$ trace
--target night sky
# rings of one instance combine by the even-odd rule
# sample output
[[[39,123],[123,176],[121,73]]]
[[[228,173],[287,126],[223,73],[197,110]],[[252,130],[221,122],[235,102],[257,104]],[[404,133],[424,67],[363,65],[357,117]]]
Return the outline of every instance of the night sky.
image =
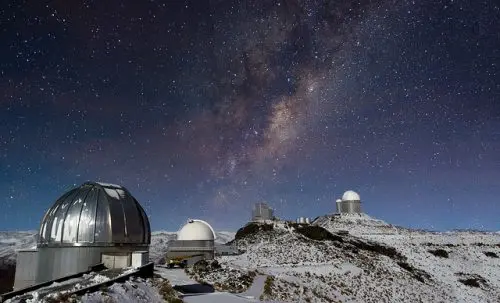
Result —
[[[439,230],[465,228],[500,230],[500,9],[498,1],[325,1],[305,0],[267,1],[13,1],[0,7],[0,230],[36,230],[44,213],[65,191],[90,179],[124,185],[141,203],[150,217],[152,229],[177,230],[188,217],[208,220],[216,229],[235,230],[249,220],[253,202],[267,201],[281,218],[314,217],[334,211],[334,201],[348,188],[360,193],[365,213],[398,225]]]

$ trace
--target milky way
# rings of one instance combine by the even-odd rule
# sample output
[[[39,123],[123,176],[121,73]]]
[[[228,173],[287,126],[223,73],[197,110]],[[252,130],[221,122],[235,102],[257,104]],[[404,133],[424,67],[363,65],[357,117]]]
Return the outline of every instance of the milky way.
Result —
[[[1,9],[0,84],[0,203],[6,207],[0,229],[36,228],[45,209],[68,188],[90,179],[123,184],[145,205],[154,229],[175,229],[189,216],[209,220],[218,228],[235,229],[249,219],[251,204],[265,199],[273,206],[280,217],[315,216],[334,211],[333,201],[347,189],[359,190],[367,213],[401,225],[429,228],[476,228],[497,229],[500,162],[500,86],[498,72],[500,57],[500,10],[495,2],[437,1],[254,1],[99,2],[69,3],[55,0],[47,4],[15,2]]]

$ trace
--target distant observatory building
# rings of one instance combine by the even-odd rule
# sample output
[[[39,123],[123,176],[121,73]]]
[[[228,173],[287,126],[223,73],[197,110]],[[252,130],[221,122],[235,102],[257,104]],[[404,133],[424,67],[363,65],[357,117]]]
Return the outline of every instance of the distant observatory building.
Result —
[[[337,213],[340,214],[358,214],[362,213],[361,210],[361,202],[359,194],[353,191],[349,190],[350,191],[347,191],[343,194],[342,199],[338,199],[336,202]]]
[[[274,216],[274,212],[272,208],[269,207],[266,203],[262,202],[260,203],[256,203],[253,208],[252,213],[252,221],[255,222],[270,220],[273,220]]]
[[[214,259],[215,251],[215,244],[216,235],[212,227],[205,221],[194,219],[189,219],[185,225],[177,232],[177,240],[170,241],[167,256],[169,258],[198,255],[203,259]]]
[[[297,217],[296,223],[301,224],[310,224],[310,218],[306,217],[299,217],[298,219]]]
[[[102,263],[109,268],[121,268],[133,266],[137,267],[146,264],[149,258],[148,254],[151,237],[149,220],[144,210],[136,199],[123,186],[103,183],[87,182],[61,196],[46,213],[42,220],[36,249],[19,251],[17,261],[14,289],[17,289],[86,271],[92,266]]]

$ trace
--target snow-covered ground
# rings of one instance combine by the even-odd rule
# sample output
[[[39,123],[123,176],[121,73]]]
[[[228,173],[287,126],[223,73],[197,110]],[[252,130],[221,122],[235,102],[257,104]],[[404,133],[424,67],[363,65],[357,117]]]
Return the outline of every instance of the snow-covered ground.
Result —
[[[88,303],[107,302],[120,303],[149,302],[178,302],[173,300],[174,299],[189,303],[204,302],[230,303],[245,302],[261,302],[254,297],[259,295],[262,291],[262,278],[257,279],[256,286],[246,293],[238,294],[215,291],[213,287],[201,284],[191,278],[181,269],[169,269],[158,265],[155,269],[156,277],[146,279],[133,277],[123,283],[115,283],[108,287],[103,287],[99,290],[84,295],[80,297],[68,295],[72,292],[93,284],[104,282],[109,280],[105,273],[93,273],[80,278],[73,279],[60,283],[55,283],[51,285],[22,295],[6,301],[6,303],[35,302],[45,303],[52,302],[81,302]],[[130,270],[123,270],[122,274],[126,273]],[[169,284],[165,290],[165,283]]]
[[[165,302],[161,295],[151,282],[138,278],[139,279],[129,280],[124,283],[116,283],[107,288],[106,291],[99,291],[84,295],[81,299],[81,302],[90,303],[113,302],[128,303],[147,302],[156,303]]]
[[[115,284],[108,288],[106,292],[100,292],[79,298],[84,302],[100,302],[104,301],[115,302],[163,302],[157,290],[151,289],[151,281],[137,279],[123,284]],[[16,251],[26,249],[36,248],[37,231],[27,231],[25,232],[0,232],[0,274],[4,275],[2,269],[10,265],[9,270],[15,265],[16,257]],[[37,302],[41,301],[45,296],[48,299],[73,291],[92,284],[103,282],[110,278],[97,274],[91,276],[86,276],[79,280],[70,280],[63,283],[57,283],[31,293],[26,298],[28,301]],[[153,260],[162,256],[166,251],[168,247],[168,241],[176,239],[176,232],[160,231],[152,232],[150,251],[150,259]],[[222,244],[234,239],[234,232],[221,231],[216,233],[216,242]],[[18,302],[15,299],[10,302]],[[12,280],[8,284],[12,285]]]
[[[110,270],[97,273],[93,272],[86,274],[81,277],[75,278],[60,282],[55,282],[49,285],[30,292],[25,293],[8,300],[5,302],[12,303],[18,303],[30,300],[36,302],[46,300],[44,301],[49,301],[52,299],[63,296],[74,291],[88,287],[88,286],[105,282],[111,279],[128,273],[136,270],[131,268],[130,269],[116,270]]]
[[[466,302],[500,302],[500,259],[494,256],[500,256],[500,237],[499,233],[457,232],[441,233],[418,231],[397,227],[366,216],[341,217],[320,217],[314,223],[332,232],[338,240],[314,241],[297,232],[285,222],[275,223],[272,230],[260,231],[254,234],[235,241],[239,248],[247,251],[239,256],[226,256],[221,258],[221,263],[238,266],[272,276],[273,280],[264,299],[275,299],[293,302],[307,301],[316,302],[326,302],[330,300],[345,302]],[[348,235],[338,234],[340,230],[349,231]],[[438,256],[444,252],[437,250],[444,250],[448,257]]]
[[[203,302],[212,303],[210,302],[219,303],[248,302],[260,302],[249,293],[241,294],[237,294],[225,292],[220,292],[215,290],[209,291],[204,291],[203,285],[189,277],[182,269],[167,269],[163,267],[157,267],[156,270],[158,274],[164,278],[169,280],[174,287],[199,285],[200,292],[197,291],[197,287],[193,287],[193,293],[186,293],[181,296],[184,302],[192,303]]]
[[[83,302],[164,302],[164,297],[156,279],[162,279],[178,289],[200,288],[201,293],[180,293],[184,302],[254,302],[258,301],[303,302],[468,302],[472,303],[491,302],[500,302],[500,233],[465,231],[443,232],[431,232],[398,227],[365,215],[357,216],[319,216],[312,224],[312,232],[303,226],[280,221],[252,230],[234,241],[234,245],[245,252],[241,255],[219,257],[218,261],[224,269],[190,277],[183,270],[170,270],[157,265],[155,272],[162,278],[146,279],[135,278],[123,283],[115,284],[102,291],[88,294],[78,299]],[[36,237],[33,232],[20,233],[0,233],[0,256],[14,261],[15,250],[34,247]],[[158,231],[153,233],[150,254],[152,261],[166,252],[168,241],[175,239],[175,232]],[[203,280],[213,285],[227,286],[234,280],[243,279],[244,287],[232,293],[208,289],[193,278]],[[224,243],[234,239],[235,233],[217,232],[217,242]],[[255,277],[252,284],[245,281],[247,274]],[[321,234],[322,227],[331,233]]]
[[[324,217],[317,221],[318,224],[333,232],[339,229],[348,230],[352,234],[361,238],[381,243],[394,248],[407,258],[410,264],[431,274],[432,278],[438,283],[451,295],[461,302],[500,302],[500,234],[492,232],[462,231],[448,232],[431,232],[395,227],[381,221],[373,219],[367,216],[362,216],[356,220],[352,217],[342,217],[338,218]],[[463,284],[460,280],[474,279],[483,278],[486,283],[473,287]]]

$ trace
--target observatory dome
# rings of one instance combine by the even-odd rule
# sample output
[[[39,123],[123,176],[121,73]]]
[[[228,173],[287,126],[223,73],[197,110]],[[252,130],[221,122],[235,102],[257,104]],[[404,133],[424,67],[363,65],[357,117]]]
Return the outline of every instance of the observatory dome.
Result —
[[[103,183],[87,182],[78,187],[73,189],[62,195],[46,213],[41,223],[38,242],[40,246],[108,246],[128,244],[141,245],[148,245],[150,241],[150,224],[144,210],[135,198],[122,186]]]
[[[357,193],[353,191],[349,190],[345,192],[342,197],[342,201],[360,201],[360,197],[358,193]]]
[[[207,222],[200,220],[189,220],[180,230],[177,235],[177,240],[185,241],[198,240],[207,240],[212,241],[216,239],[215,233],[211,226]]]

